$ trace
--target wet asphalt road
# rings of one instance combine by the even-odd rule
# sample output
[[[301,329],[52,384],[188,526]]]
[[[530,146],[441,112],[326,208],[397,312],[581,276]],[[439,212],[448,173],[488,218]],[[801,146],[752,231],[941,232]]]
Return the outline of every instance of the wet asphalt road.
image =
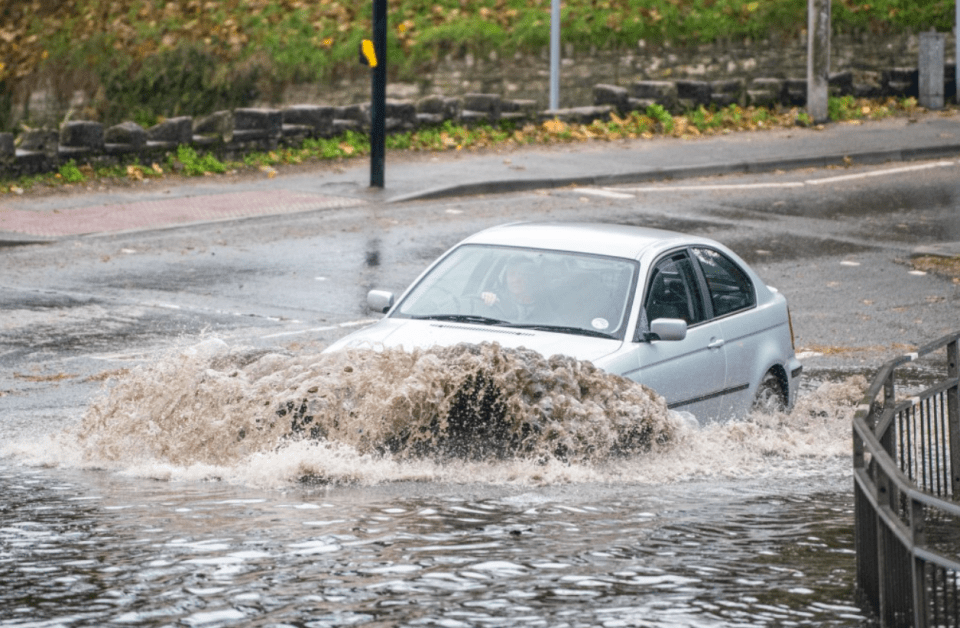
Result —
[[[960,242],[959,165],[896,172],[892,163],[879,167],[800,171],[783,174],[723,177],[611,189],[574,189],[394,204],[372,204],[313,213],[119,235],[67,239],[54,244],[0,248],[0,409],[6,419],[0,432],[40,429],[71,408],[82,408],[108,374],[153,358],[159,351],[196,342],[200,337],[213,335],[234,343],[318,349],[374,316],[365,310],[365,293],[373,286],[400,292],[429,262],[461,238],[484,227],[516,220],[581,220],[652,226],[702,234],[726,243],[752,264],[764,279],[789,297],[798,347],[811,381],[852,373],[869,373],[886,359],[960,328],[960,285],[950,276],[911,273],[910,259],[919,247]],[[885,174],[818,184],[805,183],[815,179],[880,172]]]

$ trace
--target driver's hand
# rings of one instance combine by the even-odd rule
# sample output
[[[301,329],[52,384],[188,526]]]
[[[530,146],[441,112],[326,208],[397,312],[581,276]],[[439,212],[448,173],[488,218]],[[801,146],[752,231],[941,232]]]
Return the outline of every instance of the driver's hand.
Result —
[[[499,300],[496,294],[492,292],[483,292],[480,296],[484,302],[487,306],[491,306],[495,304]]]

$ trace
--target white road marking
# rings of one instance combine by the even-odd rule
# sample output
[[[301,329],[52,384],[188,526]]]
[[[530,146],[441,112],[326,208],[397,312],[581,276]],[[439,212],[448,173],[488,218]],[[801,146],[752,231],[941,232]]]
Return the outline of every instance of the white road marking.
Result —
[[[864,178],[881,176],[945,167],[956,165],[955,161],[941,161],[939,162],[892,168],[862,173],[858,173],[805,181],[806,184],[814,185],[827,184]]]
[[[602,188],[598,189],[592,188],[573,188],[572,191],[579,194],[583,194],[603,197],[607,198],[624,199],[630,199],[635,198],[635,194],[627,194],[614,191],[608,188]]]
[[[614,189],[625,190],[636,193],[643,192],[674,191],[700,191],[723,190],[752,189],[775,188],[798,188],[806,185],[802,182],[780,182],[778,183],[731,184],[698,185],[690,186],[652,186],[632,188],[616,188]]]
[[[371,324],[379,319],[361,319],[363,320],[349,321],[333,325],[292,331],[280,332],[273,334],[262,336],[262,338],[274,338],[313,333],[322,332],[361,326]]]
[[[360,320],[341,323],[337,326],[346,328],[351,327],[361,326],[371,324],[375,322],[380,319],[362,319]]]
[[[299,330],[275,333],[263,336],[261,338],[269,339],[288,336],[299,335],[301,334],[328,331],[337,329],[339,327],[335,326],[328,326]]]
[[[142,352],[138,352],[134,353],[119,353],[95,355],[75,357],[69,357],[65,359],[65,361],[82,359],[87,359],[106,361],[129,361],[146,359],[145,358],[150,354]]]
[[[866,178],[892,175],[946,167],[956,166],[958,161],[939,161],[937,162],[898,167],[817,179],[809,179],[801,181],[737,184],[721,184],[627,187],[606,187],[595,190],[584,188],[575,188],[574,191],[583,194],[592,194],[614,198],[628,198],[638,193],[659,192],[687,192],[729,190],[773,189],[796,188],[830,184]],[[622,193],[630,191],[630,195]],[[604,195],[601,191],[609,193]]]

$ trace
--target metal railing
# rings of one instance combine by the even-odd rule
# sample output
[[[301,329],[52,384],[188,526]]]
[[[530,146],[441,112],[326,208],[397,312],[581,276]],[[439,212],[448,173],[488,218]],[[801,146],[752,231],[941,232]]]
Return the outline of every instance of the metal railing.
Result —
[[[960,331],[885,364],[878,372],[853,420],[853,444],[857,586],[863,602],[877,615],[881,626],[925,628],[935,626],[960,627],[960,396],[958,390],[958,350]]]

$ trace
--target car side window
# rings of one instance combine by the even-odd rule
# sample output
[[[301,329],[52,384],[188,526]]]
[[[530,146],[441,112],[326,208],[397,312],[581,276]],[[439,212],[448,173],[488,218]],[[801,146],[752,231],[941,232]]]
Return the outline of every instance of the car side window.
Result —
[[[696,276],[690,259],[684,251],[672,254],[656,263],[649,279],[644,305],[645,318],[647,322],[662,318],[683,319],[690,326],[705,319],[702,297],[697,287]],[[641,337],[649,329],[639,329]]]
[[[699,248],[692,248],[693,252],[697,259],[707,284],[714,316],[721,316],[752,307],[756,304],[755,294],[753,285],[746,273],[735,263],[720,252],[711,249]]]

